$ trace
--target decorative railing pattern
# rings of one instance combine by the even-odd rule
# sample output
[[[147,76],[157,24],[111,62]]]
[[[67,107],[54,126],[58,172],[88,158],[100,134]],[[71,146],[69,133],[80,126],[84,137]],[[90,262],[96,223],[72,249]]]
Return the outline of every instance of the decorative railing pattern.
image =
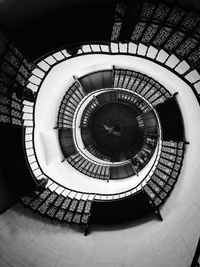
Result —
[[[99,100],[96,99],[98,98],[93,98],[88,105],[88,108],[84,110],[81,120],[80,127],[88,127],[89,123],[89,118],[90,120],[91,115],[94,111],[99,105]]]
[[[113,25],[112,32],[111,40],[116,40],[116,37],[118,37],[121,30],[123,19],[126,13],[127,5],[124,3],[117,3],[116,5],[115,16],[115,20]]]
[[[157,166],[151,178],[147,183],[147,184],[144,188],[145,191],[148,195],[153,203],[157,206],[161,205],[168,196],[172,190],[177,180],[180,173],[184,154],[184,143],[182,142],[167,141],[163,141],[162,149],[161,151],[161,155]]]
[[[83,157],[82,155],[77,152],[76,154],[72,155],[69,157],[67,159],[70,164],[78,170],[83,173],[94,178],[106,180],[109,180],[110,173],[109,171],[109,167],[98,164],[98,161],[96,164]]]
[[[24,58],[22,54],[17,50],[13,44],[6,41],[4,54],[1,56],[0,71],[0,122],[5,124],[22,125],[22,100],[26,97],[29,92],[25,87],[28,78],[31,72],[32,68],[32,64],[28,63]]]
[[[81,101],[85,94],[82,88],[78,82],[77,81],[73,83],[73,84],[67,91],[64,97],[60,106],[58,116],[57,123],[57,127],[60,128],[72,128],[72,124],[73,118],[74,113],[80,101]]]
[[[112,157],[108,156],[107,156],[103,154],[95,148],[95,146],[91,144],[89,144],[86,148],[89,152],[98,158],[101,158],[99,159],[110,161],[108,162],[112,161]]]
[[[37,212],[44,216],[45,215],[53,219],[56,219],[63,222],[79,224],[83,224],[87,225],[89,222],[90,215],[93,198],[95,196],[89,195],[91,196],[78,193],[74,193],[66,190],[60,191],[60,187],[54,188],[56,187],[51,185],[51,189],[49,186],[41,191],[36,190],[31,196],[25,196],[21,198],[22,203],[27,207],[31,208],[35,212]]]
[[[112,41],[120,40],[123,36],[123,40],[128,40],[139,44],[143,44],[143,55],[147,55],[148,48],[150,48],[155,57],[157,56],[162,47],[162,52],[163,58],[162,63],[166,62],[168,57],[166,53],[170,55],[178,65],[179,61],[184,66],[185,72],[189,73],[190,68],[199,70],[200,48],[199,50],[200,32],[200,14],[193,10],[186,10],[178,5],[174,6],[169,6],[165,3],[155,3],[151,1],[146,1],[140,4],[143,5],[137,15],[137,20],[136,24],[133,24],[131,18],[128,13],[126,14],[125,10],[129,10],[131,4],[125,4],[124,8],[123,21],[121,21],[120,26],[117,31],[113,29],[112,36]],[[132,32],[124,30],[124,28],[131,27],[132,24]],[[197,87],[199,93],[199,83],[194,87]],[[124,32],[128,32],[126,36],[124,36]],[[117,22],[117,16],[116,18],[116,24]]]
[[[163,103],[166,99],[170,97],[171,94],[160,84],[156,81],[150,77],[141,73],[133,71],[122,69],[116,69],[115,67],[114,72],[114,87],[124,88],[125,89],[133,91],[145,98],[151,105],[155,106],[160,103]]]
[[[52,192],[48,197],[52,196],[53,201],[48,198],[43,199],[39,197],[39,193],[32,200],[26,204],[34,210],[59,220],[70,222],[87,223],[89,216],[83,212],[73,212],[69,208],[73,198],[78,199],[78,196],[83,195],[78,203],[83,203],[81,200],[89,199],[95,201],[110,201],[129,197],[142,190],[147,194],[152,205],[159,206],[163,203],[168,196],[177,180],[183,159],[184,142],[171,141],[183,146],[175,149],[163,142],[162,151],[157,151],[163,155],[155,162],[155,166],[138,186],[129,190],[120,193],[112,194],[97,194],[94,192],[87,193],[75,191],[64,187],[55,182],[44,174],[39,165],[34,149],[34,145],[31,136],[34,129],[34,104],[30,101],[24,100],[23,105],[25,131],[25,146],[30,167],[37,181],[45,177],[49,180],[46,188]],[[200,86],[200,74],[194,69],[194,65],[173,54],[174,50],[169,52],[151,44],[146,45],[138,42],[118,43],[120,42],[86,44],[78,45],[80,47],[76,56],[87,54],[105,53],[106,54],[125,54],[132,56],[144,57],[168,69],[177,75],[187,83],[191,87],[199,102]],[[150,78],[140,73],[136,76],[134,72],[124,69],[116,69],[112,72],[116,74],[113,77],[117,87],[121,87],[125,89],[129,89],[130,84],[134,85],[135,92],[140,94],[154,106],[170,97],[170,93],[165,90],[159,83],[155,82]],[[45,57],[38,62],[26,86],[34,92],[38,92],[43,80],[48,73],[55,65],[72,57],[65,49],[63,49]],[[83,164],[87,169],[86,174],[92,172],[97,168],[96,176],[106,178],[116,174],[112,171],[110,172],[102,166],[98,168],[77,156],[76,160],[72,159],[73,164]],[[55,127],[71,129],[71,119],[69,115],[69,124],[64,124],[63,121]],[[85,114],[84,120],[80,123],[87,128],[88,120],[88,114]],[[83,88],[77,79],[75,82],[78,93]],[[129,172],[134,169],[129,165],[126,171]],[[72,106],[76,106],[77,101],[73,101]],[[138,121],[142,124],[142,120],[138,115]],[[161,94],[155,94],[161,90]],[[80,204],[76,204],[77,209]],[[62,111],[58,114],[62,115]],[[66,206],[62,204],[66,202]],[[83,93],[82,97],[86,96]]]

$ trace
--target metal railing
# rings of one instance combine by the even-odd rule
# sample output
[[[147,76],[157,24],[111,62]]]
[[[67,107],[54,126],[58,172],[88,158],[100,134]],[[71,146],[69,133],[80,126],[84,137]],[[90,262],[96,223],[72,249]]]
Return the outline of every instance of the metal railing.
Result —
[[[78,45],[82,47],[83,48],[80,48],[77,55],[75,56],[79,56],[92,53],[94,54],[98,53],[111,54],[124,54],[132,56],[132,55],[140,57],[147,58],[147,54],[148,52],[146,52],[145,56],[139,54],[137,48],[135,53],[134,54],[131,50],[133,43],[128,43],[127,46],[127,52],[121,52],[120,47],[120,43],[116,42],[109,43],[109,42],[94,42],[89,44],[87,43],[79,43]],[[67,59],[72,57],[71,55],[67,54],[66,53],[65,47],[63,47],[63,52],[61,49],[63,57],[63,58],[59,60],[55,60],[54,64],[49,63],[44,59],[51,56],[50,55],[53,53],[49,53],[36,61],[35,64],[39,64],[35,68],[38,69],[44,74],[39,85],[37,87],[37,92],[38,92],[43,81],[45,77],[54,65],[59,63]],[[154,59],[149,57],[147,59],[157,63],[158,64],[167,68],[178,76],[191,86],[191,88],[197,97],[198,102],[199,100],[198,94],[194,86],[200,79],[194,83],[192,83],[187,79],[185,78],[184,74],[181,74],[175,70],[175,67],[173,68],[166,66],[166,64],[156,60],[158,58],[159,50],[157,54]],[[108,198],[113,199],[118,196],[125,197],[129,195],[131,190],[130,190],[125,191],[120,193],[108,195]],[[40,66],[41,59],[45,62],[46,70]],[[138,189],[134,188],[132,188],[132,192],[135,192],[141,189],[141,185]],[[107,194],[99,194],[102,195],[102,199],[107,198]],[[54,53],[54,58],[56,53],[59,53],[60,49],[57,49]],[[170,58],[171,54],[168,54],[167,58]],[[89,51],[84,52],[84,49],[88,50]],[[91,192],[91,194],[95,194],[95,192]],[[135,43],[136,47],[138,47],[137,43],[136,45]],[[44,176],[44,173],[40,174]],[[50,179],[52,178],[48,177],[46,177]],[[150,49],[150,47],[146,50]],[[36,160],[37,162],[37,158],[36,156]],[[92,46],[95,45],[94,47]],[[180,64],[180,59],[179,62]],[[34,123],[33,126],[34,128]],[[87,45],[87,49],[86,48]]]

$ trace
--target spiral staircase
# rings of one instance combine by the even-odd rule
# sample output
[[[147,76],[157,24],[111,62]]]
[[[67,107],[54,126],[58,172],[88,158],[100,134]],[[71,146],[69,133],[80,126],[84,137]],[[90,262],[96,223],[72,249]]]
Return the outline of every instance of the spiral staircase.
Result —
[[[6,42],[7,48],[2,57],[0,77],[1,86],[0,90],[1,96],[0,121],[5,128],[17,129],[23,137],[24,162],[28,169],[26,173],[32,181],[29,192],[25,190],[19,196],[23,205],[29,208],[35,213],[66,223],[84,225],[86,236],[91,223],[104,224],[122,223],[146,217],[155,213],[159,220],[163,220],[160,210],[176,185],[184,160],[184,154],[190,144],[190,140],[186,124],[187,113],[184,109],[190,99],[199,105],[200,84],[199,65],[200,16],[197,11],[178,5],[147,1],[143,2],[128,2],[112,3],[112,23],[106,34],[110,33],[110,38],[102,41],[96,41],[78,42],[67,45],[41,56],[38,49],[38,59],[27,60],[12,43]],[[52,144],[58,143],[54,147],[57,160],[52,170],[48,171],[50,159],[42,157],[41,135]],[[129,144],[129,134],[133,138],[134,133],[132,128],[137,129],[137,141],[132,147],[132,138]],[[127,111],[135,115],[128,121]],[[50,83],[57,87],[53,92]],[[52,136],[45,135],[45,131],[51,132]],[[197,255],[192,267],[199,260]],[[167,77],[171,77],[171,82],[167,82]],[[58,102],[53,106],[52,101]],[[134,126],[130,125],[135,119]],[[179,81],[182,87],[178,86]]]
[[[40,167],[36,153],[34,153],[33,134],[35,123],[33,117],[33,108],[30,109],[31,101],[24,100],[23,117],[23,124],[25,127],[25,145],[31,169],[37,180],[47,178],[48,182],[43,192],[37,193],[30,197],[26,197],[22,198],[23,202],[34,210],[58,219],[70,222],[87,223],[87,220],[81,220],[81,216],[86,217],[83,208],[87,201],[94,206],[93,211],[96,214],[95,209],[105,210],[108,201],[120,206],[125,198],[132,202],[132,197],[136,198],[132,205],[136,206],[139,205],[139,210],[151,211],[153,210],[161,217],[158,208],[168,196],[177,180],[182,164],[185,143],[181,116],[177,102],[171,94],[166,89],[153,79],[140,73],[124,69],[114,69],[107,72],[107,80],[102,79],[102,71],[87,75],[82,78],[75,78],[75,82],[70,86],[62,100],[58,113],[57,124],[54,129],[58,131],[60,143],[64,158],[79,171],[91,177],[109,181],[111,179],[120,179],[136,175],[142,170],[153,153],[156,145],[156,133],[154,128],[158,127],[147,123],[152,119],[151,108],[155,107],[156,111],[159,115],[161,126],[163,128],[162,139],[160,138],[158,144],[155,161],[140,183],[136,187],[117,194],[98,194],[95,191],[90,193],[73,191],[69,188],[65,189],[59,184],[54,182],[51,177],[45,176],[44,171]],[[129,99],[131,105],[138,101],[139,96],[144,98],[147,102],[149,106],[140,103],[136,104],[143,110],[140,113],[142,127],[146,126],[142,149],[136,156],[131,155],[131,150],[128,151],[129,157],[125,156],[126,162],[116,159],[116,155],[108,155],[105,162],[103,151],[99,152],[92,144],[92,139],[88,125],[91,114],[100,103],[117,101],[117,105],[122,101]],[[54,61],[55,53],[54,56],[48,56],[46,60],[40,61],[38,65],[40,69],[34,69],[28,83],[27,87],[31,89],[34,85],[39,87],[43,79],[37,75],[46,62]],[[77,127],[81,127],[83,142],[89,155],[82,151],[79,143],[76,139],[74,131]],[[78,111],[84,103],[80,102],[86,99],[89,94],[89,103],[86,107],[81,118],[80,126],[75,124]],[[127,211],[128,215],[119,216],[119,220],[110,210],[109,215],[105,217],[108,222],[118,222],[124,218],[133,216]],[[96,95],[94,99],[92,92],[107,87],[115,88],[105,94]],[[89,47],[85,44],[76,56],[84,54],[83,50]],[[61,52],[56,52],[57,57],[63,58]],[[104,221],[101,212],[99,212],[100,222]],[[95,44],[94,48],[100,51],[100,45]],[[125,44],[119,43],[119,50],[114,53],[120,53],[120,46]],[[125,46],[130,48],[134,43],[130,43]],[[98,222],[97,215],[92,220]],[[137,202],[136,194],[140,200],[138,205]],[[80,210],[78,203],[80,203],[82,210]],[[133,215],[137,217],[137,211]],[[93,54],[95,51],[88,51]],[[88,219],[91,214],[88,212]],[[99,84],[95,84],[97,79]],[[109,51],[112,49],[107,46]],[[104,135],[103,138],[109,138]],[[143,196],[143,203],[142,200],[141,193]]]

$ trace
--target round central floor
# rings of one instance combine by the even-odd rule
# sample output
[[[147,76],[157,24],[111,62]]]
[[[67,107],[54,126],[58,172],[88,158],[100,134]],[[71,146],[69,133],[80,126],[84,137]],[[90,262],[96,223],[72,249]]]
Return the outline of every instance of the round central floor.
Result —
[[[92,115],[91,120],[91,133],[97,147],[102,151],[110,153],[117,153],[128,152],[131,148],[131,151],[136,153],[141,147],[143,142],[143,134],[139,127],[138,122],[136,118],[139,114],[133,108],[127,105],[120,103],[110,103],[102,106]]]

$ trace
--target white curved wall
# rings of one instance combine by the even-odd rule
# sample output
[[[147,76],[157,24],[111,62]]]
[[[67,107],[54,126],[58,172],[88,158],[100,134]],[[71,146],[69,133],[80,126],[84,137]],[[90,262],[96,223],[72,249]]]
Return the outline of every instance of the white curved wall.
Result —
[[[37,98],[35,109],[35,119],[36,123],[34,133],[34,140],[37,157],[44,173],[60,184],[71,189],[85,192],[106,193],[116,193],[131,189],[139,183],[145,176],[149,169],[150,164],[137,176],[131,178],[107,182],[90,178],[74,169],[67,161],[61,163],[63,157],[61,153],[57,136],[57,131],[53,129],[56,124],[59,106],[66,91],[73,81],[72,76],[82,76],[88,73],[104,69],[111,69],[113,65],[120,67],[131,69],[144,73],[158,81],[172,93],[178,92],[178,100],[184,120],[186,140],[191,143],[185,156],[185,160],[190,165],[194,163],[195,152],[190,150],[195,150],[197,154],[200,149],[200,141],[197,136],[200,129],[200,119],[199,105],[190,87],[177,76],[170,71],[149,60],[135,56],[96,54],[91,55],[83,55],[69,59],[53,67],[46,77],[41,86]],[[188,176],[189,168],[185,171]],[[193,169],[195,174],[198,170]],[[195,117],[195,123],[193,123]]]

